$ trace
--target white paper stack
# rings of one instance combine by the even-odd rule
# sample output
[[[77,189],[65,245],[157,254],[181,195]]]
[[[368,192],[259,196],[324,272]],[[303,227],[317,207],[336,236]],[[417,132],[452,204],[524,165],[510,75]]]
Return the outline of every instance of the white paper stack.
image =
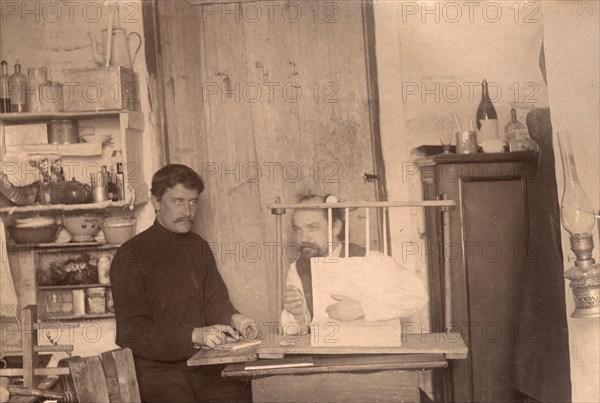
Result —
[[[314,317],[311,326],[311,346],[346,347],[400,347],[402,343],[400,317],[414,309],[413,306],[421,305],[421,302],[412,297],[412,292],[405,287],[413,288],[412,283],[400,267],[389,256],[374,255],[367,257],[338,258],[334,260],[314,259],[311,263]],[[350,321],[338,321],[331,318],[325,309],[331,305],[339,302],[332,298],[332,294],[348,297],[360,302],[367,318]]]

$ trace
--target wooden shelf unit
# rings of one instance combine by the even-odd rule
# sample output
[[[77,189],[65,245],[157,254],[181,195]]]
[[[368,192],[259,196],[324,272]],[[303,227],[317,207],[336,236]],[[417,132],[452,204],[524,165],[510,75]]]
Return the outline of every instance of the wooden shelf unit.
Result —
[[[36,213],[60,210],[68,211],[72,210],[101,209],[113,207],[124,207],[147,202],[148,198],[148,186],[142,176],[144,158],[143,149],[144,116],[142,112],[123,110],[108,110],[103,111],[69,112],[41,112],[7,113],[0,114],[0,159],[8,151],[16,151],[20,150],[26,154],[61,156],[65,170],[65,181],[74,178],[83,183],[89,183],[89,173],[95,170],[99,171],[102,164],[111,167],[117,162],[122,162],[125,181],[125,200],[118,202],[89,203],[74,205],[59,205],[49,206],[37,205],[1,208],[0,214],[8,214],[17,212]],[[73,119],[78,121],[80,132],[85,129],[101,137],[110,137],[110,141],[100,143],[80,143],[68,145],[39,144],[5,147],[5,128],[9,126],[48,122],[55,119]],[[93,150],[82,150],[93,144]],[[94,150],[101,149],[100,155]]]
[[[38,321],[77,320],[85,320],[114,317],[114,313],[108,311],[100,314],[90,314],[76,315],[69,312],[73,305],[72,294],[74,290],[87,290],[91,288],[106,288],[107,300],[111,285],[99,283],[60,285],[56,284],[49,284],[39,285],[40,272],[46,271],[48,276],[52,264],[66,261],[85,254],[93,258],[97,258],[104,254],[114,255],[120,245],[95,242],[83,242],[85,243],[37,244],[10,244],[7,248],[10,263],[19,266],[19,277],[15,282],[20,294],[20,302],[30,305],[36,305],[38,314]],[[51,313],[46,303],[47,296],[55,294],[60,300],[60,309],[65,309],[64,313]]]

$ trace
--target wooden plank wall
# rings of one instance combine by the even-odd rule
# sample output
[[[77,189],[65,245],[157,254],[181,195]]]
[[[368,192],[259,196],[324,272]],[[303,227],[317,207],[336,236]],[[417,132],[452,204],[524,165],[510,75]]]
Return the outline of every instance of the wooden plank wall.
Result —
[[[170,161],[189,164],[203,174],[208,188],[203,193],[195,230],[213,242],[221,272],[229,288],[233,302],[240,310],[262,321],[275,320],[279,316],[274,310],[275,266],[272,243],[275,239],[274,219],[266,207],[278,195],[285,202],[294,202],[297,196],[307,192],[336,194],[342,200],[374,200],[374,185],[363,182],[362,174],[373,171],[367,94],[361,4],[355,1],[313,2],[254,2],[252,8],[235,5],[191,6],[185,2],[158,2]],[[353,241],[364,242],[364,211],[353,214],[352,227],[362,229],[353,234]],[[284,222],[287,243],[290,214],[286,214]],[[289,258],[293,259],[296,249],[289,247]],[[374,222],[370,234],[377,234]],[[371,246],[378,247],[376,238]]]

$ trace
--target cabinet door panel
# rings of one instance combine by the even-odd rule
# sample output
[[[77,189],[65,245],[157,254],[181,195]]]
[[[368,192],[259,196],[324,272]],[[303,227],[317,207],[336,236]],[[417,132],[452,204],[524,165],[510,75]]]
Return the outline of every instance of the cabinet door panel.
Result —
[[[429,200],[445,195],[448,199],[457,201],[457,208],[449,212],[449,233],[446,240],[439,211],[426,214],[428,247],[434,250],[444,250],[443,257],[450,262],[452,311],[451,318],[454,331],[459,332],[470,349],[466,360],[450,360],[448,372],[438,374],[435,380],[437,401],[477,402],[522,401],[522,394],[514,389],[510,382],[515,343],[519,336],[515,325],[520,309],[520,289],[528,263],[525,259],[529,239],[528,186],[536,177],[537,154],[504,153],[496,155],[485,154],[436,156],[422,160],[420,165],[424,188],[424,197]],[[432,318],[439,329],[445,321],[444,290],[445,280],[443,259],[430,258],[428,262],[430,269],[430,282]]]
[[[525,267],[525,263],[519,253],[524,249],[527,238],[527,216],[523,181],[518,180],[507,180],[488,182],[483,181],[471,182],[463,182],[464,220],[469,303],[470,333],[472,358],[473,394],[474,401],[482,402],[491,401],[513,401],[516,397],[510,384],[511,365],[510,354],[513,348],[515,333],[521,272]]]

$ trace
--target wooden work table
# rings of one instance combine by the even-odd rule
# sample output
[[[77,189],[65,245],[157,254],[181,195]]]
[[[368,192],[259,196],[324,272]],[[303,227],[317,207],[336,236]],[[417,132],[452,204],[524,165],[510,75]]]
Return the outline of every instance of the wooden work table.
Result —
[[[271,336],[260,345],[229,352],[210,350],[199,350],[188,362],[189,366],[230,363],[221,374],[225,377],[251,378],[253,401],[374,401],[419,401],[419,373],[446,367],[449,360],[467,358],[467,347],[458,333],[404,334],[401,347],[312,347],[309,334],[293,339],[279,335]],[[286,360],[294,361],[296,357],[305,357],[309,365],[285,367]],[[269,367],[272,362],[282,363],[283,367],[275,368]],[[295,341],[294,345],[281,345],[282,341]],[[245,369],[250,362],[255,369]]]
[[[312,355],[313,366],[281,368],[245,370],[246,363],[229,364],[222,373],[225,377],[251,378],[253,402],[286,402],[291,401],[320,402],[406,401],[411,402],[419,401],[419,372],[446,367],[447,362],[443,354],[353,354],[349,355]],[[261,359],[252,364],[268,363],[275,360]]]

